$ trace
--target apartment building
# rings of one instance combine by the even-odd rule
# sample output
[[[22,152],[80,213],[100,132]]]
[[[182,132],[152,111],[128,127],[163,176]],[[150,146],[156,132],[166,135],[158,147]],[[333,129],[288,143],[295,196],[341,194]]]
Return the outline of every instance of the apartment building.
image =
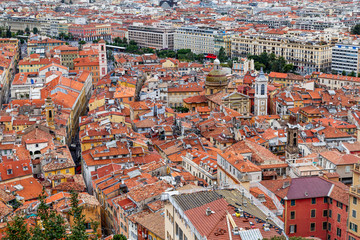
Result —
[[[146,47],[156,49],[174,49],[174,36],[175,30],[172,28],[161,27],[139,26],[128,26],[128,36],[130,41],[132,40],[136,42],[140,47]]]
[[[206,28],[195,27],[182,27],[177,29],[175,33],[174,40],[174,46],[175,50],[182,49],[191,49],[192,52],[197,54],[206,53],[215,54],[215,38],[218,34],[218,31],[214,29]],[[225,42],[224,37],[220,42],[224,41]]]
[[[360,225],[360,219],[357,214],[360,213],[360,186],[356,183],[360,183],[360,168],[359,164],[355,164],[353,170],[353,183],[351,187],[350,186],[349,197],[349,205],[347,226],[348,238],[350,240],[356,240],[360,239],[360,230],[358,230],[358,226]]]
[[[332,46],[328,43],[312,41],[298,38],[293,38],[269,37],[260,35],[250,36],[241,35],[232,37],[232,45],[231,47],[232,57],[243,57],[249,55],[259,55],[264,52],[277,54],[275,55],[283,57],[296,67],[296,71],[309,74],[315,71],[329,71],[331,67],[331,54]]]
[[[340,74],[344,71],[347,73],[355,72],[356,73],[360,73],[360,45],[348,45],[336,44],[332,49],[332,61],[331,70],[336,72]]]

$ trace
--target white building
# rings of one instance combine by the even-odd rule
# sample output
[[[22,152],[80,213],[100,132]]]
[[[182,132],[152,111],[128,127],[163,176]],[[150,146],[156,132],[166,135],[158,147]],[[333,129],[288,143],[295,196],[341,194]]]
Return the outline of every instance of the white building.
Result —
[[[336,44],[332,49],[332,71],[335,71],[340,74],[344,71],[349,74],[350,72],[360,73],[360,45],[348,45]]]

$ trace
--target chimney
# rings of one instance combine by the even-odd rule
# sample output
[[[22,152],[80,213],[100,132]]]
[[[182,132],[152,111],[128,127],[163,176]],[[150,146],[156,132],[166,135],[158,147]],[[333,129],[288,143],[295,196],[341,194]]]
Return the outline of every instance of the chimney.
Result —
[[[209,207],[206,209],[206,215],[209,216],[213,213]]]

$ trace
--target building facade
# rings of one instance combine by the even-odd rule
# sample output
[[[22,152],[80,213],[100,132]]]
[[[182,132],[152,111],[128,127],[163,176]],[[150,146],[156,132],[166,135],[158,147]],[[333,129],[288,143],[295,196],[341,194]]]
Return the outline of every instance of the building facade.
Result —
[[[264,52],[276,54],[278,56],[284,57],[288,62],[296,67],[296,71],[310,74],[315,71],[329,71],[331,67],[331,46],[329,43],[310,41],[302,40],[298,39],[278,38],[257,35],[247,36],[240,35],[232,37],[232,48],[231,46],[232,57],[243,57],[249,55],[259,55]]]
[[[336,44],[332,49],[332,63],[331,67],[332,71],[336,71],[339,75],[340,74],[344,71],[348,74],[352,72],[356,73],[360,73],[360,46],[352,45],[348,45]]]
[[[156,49],[170,49],[170,50],[174,49],[174,36],[175,30],[172,28],[168,28],[160,27],[160,28],[145,26],[129,26],[128,28],[128,32],[129,40],[131,41],[132,40],[136,42],[140,47],[146,47]]]
[[[207,28],[191,27],[181,27],[176,30],[174,38],[174,50],[185,49],[191,49],[192,52],[197,54],[206,53],[215,54],[215,37],[218,33],[217,30]]]

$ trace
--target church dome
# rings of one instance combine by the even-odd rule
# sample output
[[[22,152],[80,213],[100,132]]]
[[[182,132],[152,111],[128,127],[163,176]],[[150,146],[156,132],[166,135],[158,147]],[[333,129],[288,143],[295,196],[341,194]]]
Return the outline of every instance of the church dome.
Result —
[[[226,78],[227,73],[221,69],[220,62],[217,58],[214,62],[214,69],[210,71],[206,78],[206,84],[210,84],[212,85],[217,84],[221,85],[225,84],[226,85],[228,81],[227,76]]]

